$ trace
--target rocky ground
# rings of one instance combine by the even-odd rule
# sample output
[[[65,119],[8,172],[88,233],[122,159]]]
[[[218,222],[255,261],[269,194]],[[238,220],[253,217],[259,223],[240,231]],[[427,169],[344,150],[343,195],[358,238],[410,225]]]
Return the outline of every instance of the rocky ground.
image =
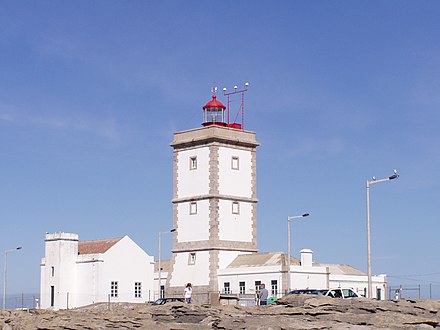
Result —
[[[342,300],[308,295],[288,296],[280,300],[275,304],[267,306],[244,307],[240,306],[224,306],[212,307],[179,303],[173,303],[160,306],[153,306],[145,304],[113,304],[109,307],[106,303],[80,309],[56,311],[41,310],[21,311],[2,311],[0,323],[3,330],[18,329],[28,330],[41,329],[149,329],[162,330],[236,329],[390,329],[427,329],[440,328],[440,301],[424,300],[377,301],[362,298]]]

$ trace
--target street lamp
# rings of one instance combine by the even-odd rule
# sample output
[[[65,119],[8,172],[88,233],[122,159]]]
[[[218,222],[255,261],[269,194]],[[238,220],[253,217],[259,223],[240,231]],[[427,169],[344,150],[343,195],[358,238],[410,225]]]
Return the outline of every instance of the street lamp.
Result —
[[[291,280],[291,269],[290,271],[291,265],[291,231],[290,226],[291,220],[296,219],[298,219],[309,216],[308,212],[304,214],[296,216],[289,216],[287,217],[288,227],[288,292],[290,292],[291,286],[290,288]]]
[[[158,259],[158,265],[159,269],[158,278],[159,296],[157,297],[161,298],[161,238],[162,234],[170,233],[175,232],[175,229],[172,229],[168,231],[160,231],[159,234],[159,240]]]
[[[372,297],[372,280],[371,257],[371,252],[370,217],[370,185],[374,184],[389,181],[398,178],[399,176],[395,168],[392,175],[383,179],[377,180],[373,175],[372,181],[366,181],[366,185],[367,215],[367,252],[368,286],[368,293],[367,297],[370,298]]]
[[[7,254],[10,252],[12,252],[23,249],[22,248],[21,246],[13,249],[9,249],[4,251],[4,274],[3,293],[3,309],[6,309],[6,295],[7,277]]]

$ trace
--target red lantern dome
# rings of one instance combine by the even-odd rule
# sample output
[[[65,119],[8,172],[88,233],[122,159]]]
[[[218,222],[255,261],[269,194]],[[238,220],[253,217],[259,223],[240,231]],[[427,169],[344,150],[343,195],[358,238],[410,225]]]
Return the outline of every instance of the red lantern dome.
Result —
[[[204,120],[202,125],[205,126],[213,125],[222,126],[226,126],[225,117],[225,111],[226,107],[219,101],[216,99],[216,95],[212,95],[212,100],[205,104],[203,108],[203,112]]]
[[[226,108],[221,102],[216,99],[216,95],[213,95],[212,98],[213,99],[204,105],[203,109],[212,108],[219,108],[226,109]]]

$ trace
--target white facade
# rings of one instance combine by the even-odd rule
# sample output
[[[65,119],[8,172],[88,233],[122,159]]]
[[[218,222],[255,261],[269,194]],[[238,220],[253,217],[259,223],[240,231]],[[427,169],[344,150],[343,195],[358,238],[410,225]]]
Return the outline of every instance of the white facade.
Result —
[[[220,293],[238,294],[241,297],[251,297],[256,295],[260,284],[264,283],[269,291],[269,296],[279,298],[286,294],[288,287],[287,283],[284,279],[288,277],[287,266],[287,258],[284,253],[279,252],[275,253],[256,253],[249,255],[243,255],[238,257],[226,267],[219,270],[218,275]],[[312,258],[312,251],[308,249],[301,250],[301,261],[292,258],[291,263],[291,289],[310,289],[351,288],[360,295],[365,295],[368,281],[366,274],[350,266],[341,264],[321,264],[313,263]],[[377,276],[373,276],[373,298],[384,300],[386,297],[386,288],[387,282],[385,274]]]
[[[65,233],[46,234],[45,243],[45,255],[41,262],[41,286],[40,290],[41,308],[62,309],[78,307],[100,302],[142,302],[154,300],[154,259],[147,254],[127,236],[115,239],[88,241],[80,242],[77,234]]]

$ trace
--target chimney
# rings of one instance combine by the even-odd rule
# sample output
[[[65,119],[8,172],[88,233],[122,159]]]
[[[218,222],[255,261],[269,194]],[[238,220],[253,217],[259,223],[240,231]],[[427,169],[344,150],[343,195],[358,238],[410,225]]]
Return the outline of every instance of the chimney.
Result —
[[[313,261],[313,251],[310,249],[302,249],[300,252],[301,258],[300,256],[301,262],[301,266],[312,267]]]

